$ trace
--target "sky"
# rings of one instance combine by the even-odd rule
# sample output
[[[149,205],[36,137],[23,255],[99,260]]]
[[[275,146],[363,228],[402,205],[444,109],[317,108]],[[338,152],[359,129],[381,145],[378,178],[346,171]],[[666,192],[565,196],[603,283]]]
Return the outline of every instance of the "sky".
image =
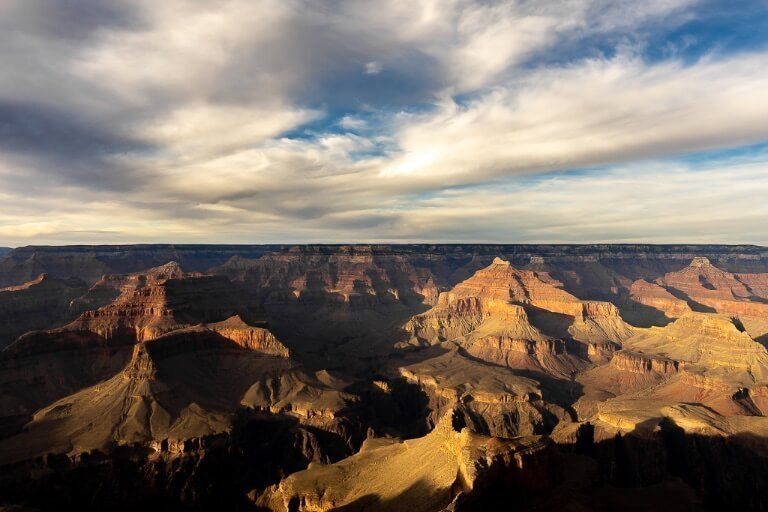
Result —
[[[768,0],[393,0],[227,0],[216,2],[189,0],[1,0],[0,19],[0,246],[93,243],[388,243],[405,242],[582,243],[768,243]]]

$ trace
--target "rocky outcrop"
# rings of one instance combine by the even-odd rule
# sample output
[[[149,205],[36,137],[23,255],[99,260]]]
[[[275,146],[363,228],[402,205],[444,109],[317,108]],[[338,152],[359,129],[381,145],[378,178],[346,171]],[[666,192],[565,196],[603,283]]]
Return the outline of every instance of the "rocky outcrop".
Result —
[[[707,257],[696,257],[691,262],[689,266],[677,272],[668,273],[659,280],[664,286],[684,292],[691,297],[701,297],[727,299],[747,298],[752,295],[743,284],[733,274],[721,270],[712,264]]]
[[[114,302],[96,310],[86,311],[76,320],[64,328],[68,330],[93,332],[108,340],[115,339],[133,340],[139,342],[155,338],[163,334],[187,325],[226,319],[244,308],[245,304],[235,287],[224,277],[183,273],[178,265],[173,262],[135,275],[102,278],[101,285],[120,289],[120,295]]]
[[[535,272],[517,270],[506,261],[496,258],[490,266],[477,272],[473,276],[439,297],[438,304],[428,311],[412,318],[403,328],[405,340],[398,347],[423,347],[451,341],[461,346],[471,355],[485,361],[523,370],[536,371],[566,380],[589,365],[607,361],[620,342],[632,334],[632,328],[623,322],[616,307],[610,303],[598,301],[582,301],[549,283],[542,281]],[[545,331],[559,336],[545,335]],[[528,310],[534,318],[529,318]]]
[[[759,338],[768,335],[768,302],[759,295],[762,289],[759,284],[766,279],[757,273],[742,278],[732,273],[717,268],[706,257],[696,257],[689,266],[678,272],[669,273],[659,279],[659,283],[676,292],[689,301],[693,310],[716,312],[733,316],[738,319],[753,338]],[[747,283],[751,282],[758,289],[756,293]]]
[[[755,297],[768,300],[768,273],[748,273],[744,274],[736,274],[736,278],[747,287],[747,290]]]
[[[546,464],[539,465],[535,461],[556,457],[547,443],[537,438],[523,438],[512,441],[502,441],[474,434],[468,429],[456,430],[450,415],[446,415],[429,435],[423,438],[406,441],[370,440],[358,454],[332,465],[325,466],[315,465],[304,471],[291,475],[256,498],[256,504],[274,511],[327,511],[340,509],[380,511],[393,510],[433,511],[478,498],[474,493],[489,492],[497,472],[507,474],[505,482],[509,491],[517,487],[547,488],[555,483],[552,472],[547,471]],[[519,476],[525,471],[526,477]]]
[[[403,347],[409,346],[427,346],[446,341],[458,339],[468,335],[485,324],[495,323],[502,327],[507,336],[519,339],[547,339],[529,321],[527,314],[522,307],[499,300],[474,297],[457,298],[451,302],[445,301],[427,312],[413,318],[402,328],[407,340],[399,345]]]
[[[627,350],[623,350],[616,353],[611,360],[610,365],[617,370],[640,374],[655,373],[660,375],[669,376],[677,373],[681,370],[681,366],[680,362],[662,357],[651,356]]]
[[[638,279],[631,284],[630,291],[630,296],[632,301],[655,309],[662,312],[668,318],[676,318],[683,315],[691,310],[689,306],[684,300],[677,298],[661,286],[657,284],[646,281],[642,279]]]
[[[60,453],[97,449],[106,450],[115,445],[141,443],[166,439],[183,440],[227,431],[233,415],[253,384],[290,368],[295,364],[283,357],[275,357],[253,350],[246,350],[214,331],[200,327],[180,330],[133,346],[131,359],[126,366],[112,377],[61,399],[35,413],[32,419],[17,436],[0,441],[0,462],[14,461],[49,452]]]
[[[287,358],[291,356],[287,347],[281,342],[266,328],[251,326],[244,322],[240,316],[236,315],[221,322],[206,325],[207,328],[234,342],[245,349],[258,351],[265,354]]]
[[[746,384],[764,381],[768,376],[768,353],[764,347],[756,342],[736,325],[731,318],[722,315],[703,313],[688,313],[664,328],[652,328],[625,341],[625,346],[634,351],[655,355],[660,355],[685,363],[686,371],[718,376],[731,382]]]
[[[501,510],[513,503],[522,510],[617,508],[626,503],[648,508],[671,505],[667,497],[700,498],[704,492],[759,494],[712,475],[701,480],[701,467],[718,467],[720,458],[699,463],[698,457],[736,457],[760,470],[752,452],[734,448],[740,439],[759,452],[761,438],[768,437],[768,360],[759,332],[764,302],[765,250],[758,248],[627,246],[309,246],[243,254],[222,249],[214,259],[213,270],[172,263],[134,272],[169,260],[184,262],[192,253],[123,262],[131,271],[88,279],[93,285],[69,303],[72,310],[87,312],[69,325],[25,334],[0,355],[0,465],[0,496],[25,506],[68,508],[85,495],[94,508],[146,507],[247,509],[246,491],[263,506],[279,509],[401,509]],[[117,267],[118,252],[93,252],[63,261],[56,271]],[[655,439],[667,422],[697,439],[666,460],[673,438]],[[51,265],[51,253],[42,250],[34,257],[12,259],[13,271]],[[732,460],[724,466],[731,476],[759,485]],[[695,471],[667,473],[669,460],[688,460]],[[544,446],[517,460],[515,448],[531,442]],[[558,442],[565,458],[542,456],[550,451],[548,438]],[[631,443],[649,442],[646,450],[628,449],[618,438]],[[550,488],[552,473],[563,473],[566,479]],[[721,439],[726,449],[710,449],[711,439]],[[43,282],[6,291],[19,294]],[[614,489],[618,484],[647,487]],[[450,415],[448,431],[440,420]]]
[[[379,254],[370,246],[342,246],[329,253],[308,253],[300,248],[286,252],[267,255],[257,260],[248,260],[236,258],[217,268],[215,272],[246,283],[271,296],[264,299],[269,303],[297,300],[319,303],[338,301],[364,307],[395,302],[433,302],[437,295],[437,288],[434,277],[427,269],[414,267],[406,256],[389,253]]]
[[[544,401],[541,386],[536,380],[517,375],[507,368],[485,364],[462,354],[457,348],[416,363],[401,366],[398,371],[407,381],[420,387],[429,399],[429,419],[432,424],[450,411],[461,417],[464,424],[469,425],[477,432],[507,438],[548,432],[565,413],[559,406]]]
[[[357,397],[342,390],[350,384],[336,379],[326,371],[310,374],[298,368],[288,372],[274,372],[257,381],[244,393],[241,404],[254,409],[269,411],[273,413],[286,414],[299,418],[302,424],[309,425],[340,434],[344,432],[342,412],[357,401]]]

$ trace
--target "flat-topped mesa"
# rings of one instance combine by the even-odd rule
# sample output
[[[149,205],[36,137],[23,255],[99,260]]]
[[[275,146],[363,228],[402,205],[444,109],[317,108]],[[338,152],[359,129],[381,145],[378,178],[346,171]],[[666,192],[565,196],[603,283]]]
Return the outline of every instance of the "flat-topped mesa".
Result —
[[[713,340],[732,342],[734,345],[741,344],[750,346],[755,343],[748,334],[738,327],[730,317],[724,315],[696,313],[692,312],[681,317],[674,322],[668,327],[668,331],[681,334],[685,334],[696,333]]]
[[[108,274],[104,275],[92,286],[92,290],[107,289],[113,289],[122,294],[127,294],[138,289],[143,288],[147,286],[161,284],[170,279],[181,279],[187,277],[195,277],[203,275],[197,272],[189,273],[185,272],[179,264],[175,261],[171,261],[162,265],[142,271],[128,274]]]

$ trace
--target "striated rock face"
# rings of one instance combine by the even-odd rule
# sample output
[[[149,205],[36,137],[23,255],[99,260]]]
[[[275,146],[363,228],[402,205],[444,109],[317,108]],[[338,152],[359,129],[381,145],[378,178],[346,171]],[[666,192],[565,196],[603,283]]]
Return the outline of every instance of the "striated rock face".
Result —
[[[762,293],[760,283],[766,280],[766,276],[759,274],[748,275],[743,278],[714,266],[707,258],[699,257],[694,259],[689,266],[678,272],[669,273],[659,279],[659,283],[676,292],[690,302],[691,307],[698,311],[723,313],[737,318],[753,338],[759,338],[768,335],[768,303],[758,293]],[[758,290],[757,294],[743,279],[753,284]]]
[[[434,511],[474,498],[473,493],[487,491],[496,472],[509,472],[506,482],[509,492],[515,487],[547,488],[555,483],[554,477],[534,461],[554,456],[545,442],[533,439],[502,441],[474,434],[467,429],[457,431],[453,426],[450,415],[446,415],[429,435],[423,438],[400,442],[394,441],[369,441],[358,454],[332,465],[311,467],[305,471],[293,474],[258,497],[255,503],[274,511],[327,511],[340,509],[380,511],[393,510]],[[524,471],[531,471],[527,478],[514,477]]]
[[[202,322],[224,320],[246,306],[236,290],[225,278],[184,273],[176,263],[170,263],[144,272],[122,276],[104,276],[97,286],[119,290],[118,298],[107,306],[82,313],[77,319],[62,327],[45,331],[30,332],[22,336],[0,354],[0,383],[12,393],[0,396],[0,421],[10,421],[13,428],[27,419],[36,409],[111,376],[127,363],[134,343],[151,340],[171,331]],[[270,334],[259,328],[247,326],[232,319],[218,326],[245,346],[286,357],[287,349]],[[45,286],[48,279],[43,277],[39,282],[8,292],[15,294]],[[93,292],[93,288],[80,298]]]
[[[113,377],[61,399],[38,411],[20,434],[0,442],[0,462],[11,462],[50,452],[78,452],[96,449],[106,450],[115,445],[156,442],[167,440],[178,442],[226,431],[231,425],[233,414],[243,405],[254,407],[261,405],[275,412],[288,412],[306,417],[324,413],[330,407],[320,404],[318,389],[329,389],[318,380],[305,377],[283,353],[276,356],[264,352],[258,347],[244,347],[219,333],[214,323],[213,329],[200,327],[178,330],[147,342],[134,345],[131,358],[127,365]],[[279,394],[262,397],[258,390],[274,387],[275,378],[281,385]],[[271,334],[268,349],[284,348]],[[334,410],[339,411],[345,404],[340,398]]]
[[[727,299],[747,298],[752,295],[743,284],[733,274],[723,271],[716,267],[705,257],[695,257],[690,265],[678,272],[667,273],[660,281],[665,286],[685,292],[690,296],[694,296]]]
[[[64,296],[35,291],[53,285],[72,288],[72,297],[41,330],[23,334],[0,353],[0,502],[41,509],[70,508],[85,503],[95,509],[157,508],[311,510],[505,510],[608,510],[632,508],[696,510],[704,501],[725,508],[720,493],[752,510],[765,509],[760,492],[768,470],[768,344],[767,253],[763,248],[678,246],[312,246],[263,249],[159,250],[25,250],[0,263],[0,279],[45,267],[55,271],[42,279],[0,291],[0,303],[35,306],[9,316],[9,326],[43,311],[38,304]],[[88,275],[87,285],[60,275]]]
[[[630,288],[630,294],[632,301],[655,309],[663,312],[666,317],[671,318],[676,318],[683,315],[691,310],[687,303],[683,300],[677,298],[662,287],[653,283],[640,279],[633,282]]]
[[[463,337],[490,321],[502,322],[504,330],[511,337],[522,339],[539,339],[544,340],[545,336],[529,323],[527,314],[522,307],[498,300],[492,299],[488,300],[476,297],[458,298],[452,303],[437,306],[431,310],[410,320],[402,329],[409,339],[405,345],[426,346]]]
[[[147,244],[149,245],[75,246],[58,247],[40,246],[21,247],[11,250],[0,262],[0,286],[16,285],[31,280],[36,276],[45,273],[58,278],[76,277],[91,285],[105,275],[134,273],[163,264],[169,261],[178,261],[185,268],[195,271],[204,271],[225,262],[235,255],[251,258],[256,258],[268,252],[281,249],[281,246],[211,245],[187,245]]]
[[[737,279],[744,284],[748,291],[755,297],[763,299],[768,299],[768,273],[752,274],[744,273],[746,274],[736,274]]]
[[[702,313],[689,313],[664,328],[653,328],[625,341],[625,346],[635,351],[651,354],[656,354],[687,363],[685,367],[687,371],[719,376],[730,381],[746,384],[764,381],[768,376],[768,353],[764,347],[753,340],[749,335],[738,328],[730,318],[721,315]]]
[[[578,299],[563,290],[541,280],[534,272],[517,270],[508,262],[497,257],[493,261],[490,266],[478,271],[470,278],[454,287],[451,291],[444,294],[440,297],[438,304],[443,305],[452,303],[461,298],[474,297],[520,303],[529,303],[543,308],[545,304],[552,304],[557,308],[561,308],[575,314],[579,311],[574,305],[572,310],[566,304],[571,305],[578,304]]]
[[[184,274],[176,263],[171,263],[142,273],[121,277],[104,278],[100,281],[102,286],[120,287],[120,295],[114,302],[100,309],[85,312],[65,329],[94,332],[108,340],[115,339],[135,340],[139,342],[155,338],[174,329],[187,325],[224,319],[234,314],[245,306],[238,298],[238,291],[226,278],[215,276],[205,276],[197,274]]]
[[[535,371],[567,379],[590,364],[607,360],[619,342],[632,334],[632,328],[623,322],[616,307],[609,303],[597,301],[582,301],[549,283],[542,281],[534,272],[518,270],[497,257],[490,266],[479,271],[475,275],[439,296],[438,304],[430,310],[411,319],[403,328],[406,338],[399,346],[423,347],[451,341],[465,348],[469,354],[482,360],[515,368]],[[579,342],[570,350],[566,340]]]
[[[610,365],[617,370],[640,374],[655,373],[660,375],[669,376],[678,373],[681,368],[681,363],[670,359],[629,351],[631,350],[623,350],[616,353],[611,360]]]
[[[281,342],[267,329],[260,327],[254,327],[247,324],[237,314],[221,322],[206,325],[207,328],[234,342],[243,348],[258,351],[270,355],[288,358],[290,355],[288,348]]]
[[[768,354],[765,348],[753,340],[727,317],[715,314],[690,312],[665,327],[647,329],[626,340],[623,349],[615,354],[609,367],[597,369],[578,378],[587,391],[578,406],[580,417],[591,417],[607,438],[619,431],[632,431],[641,425],[656,424],[664,417],[674,417],[676,423],[687,430],[712,434],[727,434],[735,431],[730,418],[739,416],[762,417],[760,396],[766,385]]]
[[[0,423],[4,435],[15,432],[40,408],[60,398],[108,378],[118,372],[128,361],[131,355],[131,348],[124,346],[109,346],[104,339],[91,333],[63,332],[53,340],[45,333],[32,332],[23,336],[14,344],[6,348],[0,355],[0,410]]]
[[[552,339],[538,340],[530,340],[507,337],[488,337],[476,339],[466,352],[479,359],[512,368],[523,366],[518,360],[522,358],[555,358],[566,354],[566,344],[561,340]]]
[[[359,364],[362,358],[390,352],[392,338],[400,325],[414,314],[425,309],[437,299],[440,278],[432,270],[432,266],[444,274],[443,263],[431,256],[414,257],[368,246],[341,246],[330,251],[308,247],[267,255],[257,260],[236,258],[213,270],[217,274],[229,277],[248,293],[261,317],[267,319],[276,332],[294,348],[312,367],[364,371]]]
[[[624,340],[633,335],[634,329],[623,321],[616,306],[607,302],[589,301],[583,301],[581,305],[581,312],[574,316],[574,322],[568,329],[569,335],[574,339],[587,345],[587,354],[590,360],[596,362],[603,362],[609,359],[614,349]]]
[[[565,413],[559,406],[545,402],[540,384],[531,378],[520,376],[506,368],[489,365],[463,355],[455,349],[423,361],[399,367],[399,372],[407,381],[420,387],[429,399],[429,421],[433,424],[451,410],[476,432],[507,438],[548,432]]]
[[[437,295],[437,289],[434,279],[427,269],[414,267],[406,256],[394,254],[376,254],[372,248],[367,246],[343,246],[329,254],[307,254],[298,248],[290,252],[268,255],[254,261],[236,258],[217,268],[216,272],[264,291],[272,296],[266,299],[268,303],[281,302],[293,299],[315,303],[336,302],[350,303],[361,307],[402,301],[409,302],[431,302]]]
[[[349,384],[334,378],[325,370],[312,375],[300,370],[273,373],[253,384],[245,393],[241,401],[242,405],[275,413],[282,413],[299,417],[303,424],[312,425],[340,433],[338,421],[341,417],[341,412],[356,401],[355,395],[341,391]]]

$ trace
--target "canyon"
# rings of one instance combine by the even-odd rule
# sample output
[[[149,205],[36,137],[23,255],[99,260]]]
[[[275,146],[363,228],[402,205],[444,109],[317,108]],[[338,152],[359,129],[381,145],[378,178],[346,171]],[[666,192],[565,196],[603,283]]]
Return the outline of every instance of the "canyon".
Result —
[[[768,475],[768,248],[752,246],[686,245],[177,245],[22,247],[0,255],[0,506],[13,510],[162,508],[171,510],[358,511],[461,511],[505,509],[513,502],[518,510],[676,510],[767,509]]]

